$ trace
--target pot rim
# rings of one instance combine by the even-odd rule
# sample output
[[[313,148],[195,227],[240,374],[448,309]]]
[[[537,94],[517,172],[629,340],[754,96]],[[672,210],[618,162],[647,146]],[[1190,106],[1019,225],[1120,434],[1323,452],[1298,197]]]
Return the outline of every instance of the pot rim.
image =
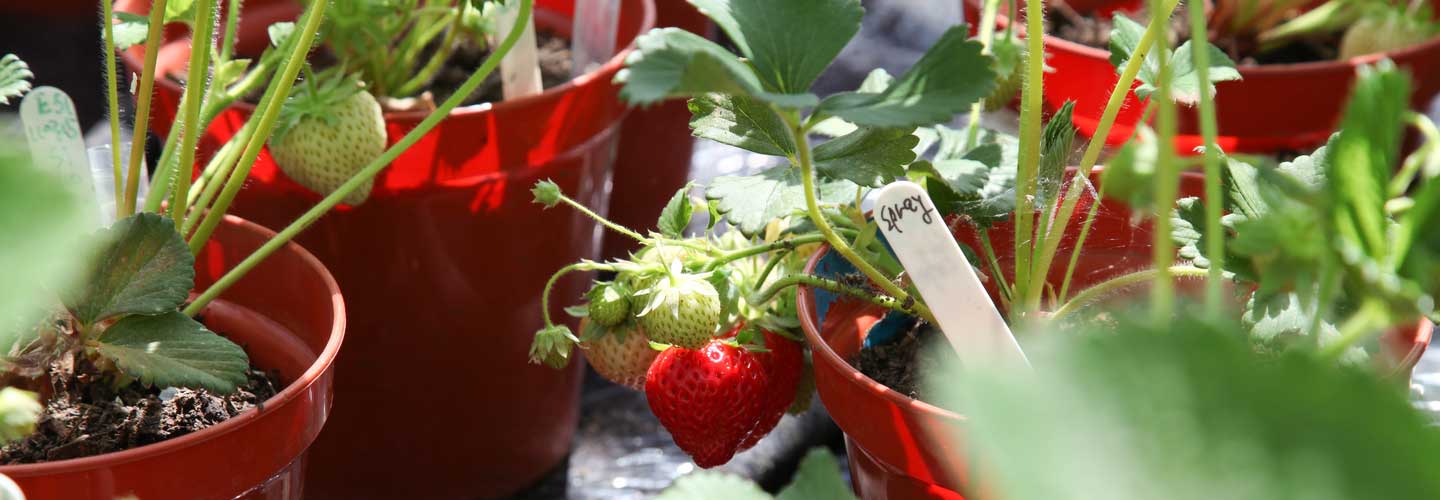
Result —
[[[1237,82],[1217,82],[1216,84],[1234,84],[1243,85],[1246,77],[1290,76],[1300,76],[1338,72],[1353,73],[1355,67],[1367,64],[1371,64],[1383,59],[1395,60],[1405,58],[1415,54],[1440,50],[1440,34],[1422,43],[1396,50],[1358,56],[1343,60],[1310,61],[1306,62],[1268,64],[1235,65],[1243,79]],[[1088,58],[1108,61],[1109,57],[1108,51],[1078,43],[1047,33],[1042,41],[1045,45],[1061,51],[1074,53]],[[998,28],[1004,28],[1010,23],[1007,16],[997,13],[995,21]],[[1023,34],[1025,30],[1023,25],[1016,24],[1016,34]],[[972,4],[973,0],[966,0]]]
[[[537,102],[569,92],[577,88],[604,83],[602,76],[612,75],[622,69],[625,60],[635,48],[636,39],[655,28],[657,14],[654,0],[639,0],[644,10],[638,32],[632,37],[630,42],[602,65],[588,72],[572,78],[560,85],[544,90],[540,93],[498,102],[487,102],[455,107],[446,117],[470,115],[522,108]],[[383,115],[387,123],[400,122],[419,122],[429,115],[429,111],[412,110],[408,111],[385,111]],[[124,64],[130,68],[143,68],[144,64],[135,54],[136,50],[118,50]],[[178,93],[184,88],[169,78],[157,77],[154,83]],[[255,104],[240,100],[226,106],[252,114],[255,110]],[[560,15],[551,10],[537,7],[532,10],[532,19],[542,12],[552,15]],[[180,43],[179,39],[161,44]],[[144,45],[136,45],[133,49],[140,49]]]
[[[260,416],[261,407],[255,407],[210,427],[175,438],[134,448],[92,456],[30,464],[0,466],[0,473],[21,477],[62,474],[132,462],[170,453],[199,444],[238,430]],[[338,284],[327,268],[311,252],[291,241],[282,250],[292,254],[318,273],[330,295],[333,320],[327,343],[314,362],[294,381],[263,403],[263,408],[278,408],[293,401],[312,386],[332,365],[342,345],[346,324],[345,307]],[[270,240],[276,233],[262,226],[236,216],[227,214],[224,219],[225,224],[235,226],[244,231],[258,233]]]

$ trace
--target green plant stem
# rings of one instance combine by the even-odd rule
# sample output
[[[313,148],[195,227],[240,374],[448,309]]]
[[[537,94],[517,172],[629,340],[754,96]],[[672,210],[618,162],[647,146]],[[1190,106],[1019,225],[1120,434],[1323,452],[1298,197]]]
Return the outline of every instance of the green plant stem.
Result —
[[[646,243],[652,240],[636,232],[611,221],[570,198],[561,192],[559,196],[560,201],[566,204],[585,215],[595,220],[608,228],[621,234],[632,238],[642,243]]]
[[[397,157],[431,130],[480,85],[516,43],[522,31],[523,24],[529,21],[534,0],[519,0],[519,11],[515,25],[501,44],[464,83],[456,92],[389,149],[314,207],[284,229],[219,279],[186,308],[185,312],[193,316],[271,254],[286,244],[302,231],[317,220],[362,184],[369,181]],[[306,35],[313,37],[313,31]]]
[[[1440,132],[1434,123],[1425,115],[1411,111],[1406,116],[1411,125],[1417,128],[1423,137],[1422,144],[1404,161],[1400,170],[1390,183],[1388,193],[1392,199],[1404,195],[1419,173],[1429,156],[1434,153],[1435,148],[1440,147]]]
[[[292,35],[293,48],[288,58],[283,72],[266,93],[270,98],[263,110],[238,164],[214,205],[207,211],[203,220],[189,242],[192,254],[198,254],[222,219],[234,198],[238,193],[265,142],[268,138],[294,82],[302,67],[307,64],[306,57],[314,40],[329,2],[325,1],[311,2],[302,28]]]
[[[999,0],[984,0],[980,21],[977,34],[982,46],[982,55],[988,55],[992,54],[993,35],[996,15],[998,10]],[[974,147],[978,138],[978,132],[981,115],[985,105],[985,100],[983,99],[972,104],[968,120],[969,126],[965,146],[967,151]]]
[[[749,247],[724,253],[712,260],[706,266],[704,270],[709,271],[716,269],[720,266],[740,259],[777,251],[790,251],[802,245],[825,242],[825,237],[821,234],[808,234],[784,239],[768,243]]]
[[[1222,193],[1219,148],[1216,141],[1218,130],[1213,96],[1208,91],[1210,84],[1209,70],[1210,58],[1209,50],[1192,50],[1194,68],[1200,92],[1198,112],[1202,137],[1205,145],[1203,155],[1205,196],[1210,202],[1205,204],[1206,226],[1204,230],[1207,241],[1206,257],[1210,260],[1210,276],[1206,283],[1205,306],[1208,315],[1217,318],[1224,308],[1223,295],[1223,271],[1225,267],[1224,229],[1221,225],[1222,209]],[[1191,1],[1188,6],[1192,47],[1209,47],[1203,2]]]
[[[194,208],[186,218],[180,232],[187,237],[191,235],[195,227],[202,219],[221,187],[227,184],[241,153],[240,144],[245,144],[241,141],[247,140],[249,135],[247,130],[242,129],[241,134],[237,137],[240,141],[230,141],[211,160],[204,171],[214,177],[207,182],[192,203]]]
[[[904,301],[885,295],[878,295],[867,289],[846,285],[834,280],[811,275],[799,274],[785,277],[777,280],[763,290],[747,298],[747,303],[753,306],[758,306],[766,303],[773,299],[777,294],[787,288],[794,286],[808,286],[822,289],[860,299],[872,304],[913,316],[921,316],[929,313],[920,311],[922,305],[916,302],[909,308],[904,307]]]
[[[756,279],[755,282],[761,284],[765,283],[769,276],[773,271],[782,261],[790,256],[795,251],[792,249],[788,249],[782,251],[776,255],[770,257],[767,261],[766,265]]]
[[[1019,155],[1018,159],[1015,201],[1015,293],[1020,297],[1028,297],[1032,274],[1031,261],[1035,236],[1034,225],[1033,195],[1038,174],[1041,126],[1041,98],[1043,94],[1044,37],[1043,20],[1043,2],[1039,0],[1027,0],[1026,29],[1027,55],[1020,118]],[[1012,307],[1012,321],[1030,312],[1017,300],[1021,307]]]
[[[1075,312],[1098,302],[1102,299],[1119,290],[1154,280],[1161,272],[1154,269],[1145,269],[1110,279],[1080,291],[1076,296],[1064,302],[1050,317],[1052,321],[1064,318]],[[1202,278],[1208,276],[1208,270],[1191,266],[1172,266],[1166,269],[1166,274],[1182,277],[1189,277]]]
[[[794,141],[797,145],[798,157],[793,159],[800,167],[808,215],[832,248],[859,270],[877,286],[897,300],[904,302],[908,300],[915,303],[914,308],[920,313],[922,318],[934,324],[934,319],[928,308],[913,298],[851,248],[846,241],[837,234],[820,210],[816,194],[814,165],[811,157],[812,153],[807,136],[795,119],[787,116]]]
[[[547,282],[542,292],[541,299],[541,305],[543,321],[546,328],[554,326],[550,312],[550,296],[553,288],[560,278],[569,273],[581,269],[582,263],[577,263],[566,266],[552,275]]]
[[[423,67],[416,73],[414,77],[403,83],[394,93],[398,96],[409,96],[418,91],[422,85],[433,77],[454,52],[454,42],[462,28],[464,13],[469,1],[460,1],[459,6],[451,26],[441,44]]]
[[[1339,327],[1339,335],[1334,342],[1325,345],[1321,348],[1319,353],[1322,359],[1334,361],[1339,359],[1349,347],[1376,333],[1376,331],[1388,326],[1387,321],[1389,317],[1388,311],[1384,304],[1377,299],[1372,298],[1364,301],[1356,312]]]
[[[1013,300],[1012,289],[1004,275],[992,243],[987,231],[983,228],[976,227],[976,231],[982,252],[984,255],[991,274],[997,282],[997,288],[999,289],[1003,305],[1008,308],[1008,304]]]
[[[222,63],[231,60],[233,56],[233,50],[236,38],[236,32],[243,5],[243,0],[229,0],[228,9],[226,16],[225,26],[221,41],[219,59]]]
[[[208,81],[207,74],[209,70],[215,23],[213,17],[217,0],[199,0],[195,6],[194,29],[187,81],[187,87],[198,87],[197,92],[186,92],[180,109],[185,125],[181,133],[179,157],[172,174],[175,180],[174,195],[171,200],[170,214],[177,228],[183,227],[187,212],[189,188],[191,184],[196,145],[204,130],[200,122],[201,102],[207,91]]]
[[[148,30],[145,54],[145,60],[138,90],[135,120],[133,126],[132,142],[123,198],[116,200],[118,218],[127,216],[135,212],[140,170],[149,121],[158,54],[162,38],[165,12],[168,0],[154,0],[151,4],[148,23],[153,28]]]
[[[120,201],[123,197],[122,170],[120,144],[120,112],[118,94],[116,51],[114,40],[114,23],[113,2],[109,0],[100,0],[103,18],[102,23],[105,48],[105,58],[107,75],[106,84],[108,111],[108,119],[110,127],[110,137],[113,180],[113,192],[118,214]]]
[[[1176,106],[1171,97],[1171,86],[1173,75],[1173,68],[1166,50],[1159,50],[1156,54],[1160,70],[1155,92],[1151,97],[1157,101],[1157,146],[1155,184],[1155,217],[1152,248],[1152,268],[1160,271],[1155,275],[1152,290],[1152,316],[1157,325],[1162,325],[1173,317],[1175,294],[1173,276],[1168,271],[1175,259],[1174,241],[1171,237],[1171,220],[1168,214],[1178,195],[1179,171],[1173,146],[1173,139],[1177,132]],[[1162,15],[1156,10],[1151,19],[1152,26],[1159,25],[1159,39],[1167,40],[1168,14]],[[1153,5],[1157,6],[1165,0],[1152,0]]]

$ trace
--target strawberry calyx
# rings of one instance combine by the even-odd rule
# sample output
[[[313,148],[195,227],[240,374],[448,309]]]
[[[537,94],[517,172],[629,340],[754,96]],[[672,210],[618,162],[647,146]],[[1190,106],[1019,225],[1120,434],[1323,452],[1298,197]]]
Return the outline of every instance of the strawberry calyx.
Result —
[[[323,71],[318,75],[311,74],[307,68],[305,84],[294,86],[279,114],[273,130],[272,140],[283,138],[290,130],[306,119],[317,119],[329,126],[335,126],[339,119],[334,110],[358,93],[365,90],[365,83],[356,75],[346,75],[334,70]]]

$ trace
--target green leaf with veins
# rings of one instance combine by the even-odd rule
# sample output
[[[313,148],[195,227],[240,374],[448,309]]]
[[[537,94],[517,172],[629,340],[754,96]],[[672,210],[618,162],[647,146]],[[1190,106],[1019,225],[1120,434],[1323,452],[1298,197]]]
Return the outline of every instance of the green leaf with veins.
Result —
[[[1204,229],[1206,224],[1203,202],[1197,197],[1188,197],[1177,200],[1176,206],[1171,212],[1171,238],[1179,248],[1178,255],[1181,259],[1188,260],[1196,267],[1209,268],[1211,262],[1204,254],[1206,247],[1204,241]]]
[[[1306,349],[1315,348],[1316,342],[1308,336],[1315,316],[1306,310],[1313,306],[1313,300],[1290,291],[1270,294],[1255,293],[1246,301],[1242,321],[1252,337],[1260,346],[1277,352],[1295,348]],[[1362,366],[1369,356],[1362,346],[1350,346],[1339,360],[1343,365]],[[1339,331],[1333,323],[1322,319],[1320,323],[1321,345],[1332,342],[1339,337]]]
[[[117,22],[113,25],[112,32],[115,45],[118,50],[123,50],[133,46],[143,44],[147,40],[149,22],[148,17],[128,12],[114,12]]]
[[[1232,213],[1239,214],[1248,219],[1257,219],[1262,217],[1270,211],[1269,206],[1259,181],[1261,176],[1259,168],[1232,158],[1227,158],[1225,169],[1225,178],[1226,210]]]
[[[752,236],[764,230],[765,226],[774,219],[805,211],[806,205],[800,168],[792,166],[778,166],[756,175],[744,176],[723,176],[715,178],[706,191],[707,198],[717,200],[719,209],[728,221],[747,236]],[[817,183],[818,203],[844,203],[852,201],[859,186],[852,182],[841,180],[822,180]]]
[[[1194,106],[1200,97],[1200,83],[1194,67],[1191,41],[1186,41],[1172,52],[1167,52],[1167,59],[1171,64],[1171,96],[1175,102]],[[1119,71],[1133,55],[1144,32],[1144,27],[1118,11],[1114,15],[1110,43],[1110,61]],[[1207,44],[1210,64],[1208,75],[1211,84],[1206,89],[1212,97],[1215,92],[1214,83],[1242,79],[1233,62],[1224,51],[1212,44]],[[1134,90],[1139,99],[1147,99],[1156,89],[1155,84],[1159,79],[1160,73],[1159,56],[1153,49],[1143,64],[1137,77],[1142,84]]]
[[[1341,123],[1341,131],[1328,151],[1327,172],[1329,197],[1332,201],[1330,217],[1335,237],[1353,244],[1375,260],[1384,262],[1389,258],[1388,222],[1384,207],[1388,198],[1387,189],[1391,172],[1395,165],[1409,101],[1410,87],[1408,77],[1385,60],[1373,67],[1362,66],[1353,88],[1352,95]]]
[[[810,86],[859,30],[864,11],[859,0],[789,0],[778,2],[771,0],[690,0],[691,4],[717,24],[729,37],[752,64],[767,90],[783,94],[799,94],[807,92]]]
[[[65,297],[65,303],[77,320],[86,325],[92,325],[102,320],[130,314],[151,315],[174,311],[185,300],[194,284],[194,259],[172,220],[154,213],[140,213],[122,219],[98,235],[101,246],[97,255],[90,263],[83,288]]]
[[[910,129],[863,128],[814,147],[814,161],[817,175],[822,179],[846,180],[862,186],[880,187],[904,175],[906,166],[915,160],[914,148],[919,140]]]
[[[32,88],[31,78],[34,76],[26,63],[13,54],[7,54],[0,58],[0,104],[9,104],[11,100],[20,98]]]
[[[816,112],[840,117],[856,125],[886,127],[911,127],[933,125],[949,121],[954,115],[968,109],[971,104],[989,94],[995,85],[995,80],[990,57],[981,54],[982,44],[967,39],[968,28],[962,25],[950,28],[906,73],[892,83],[883,93],[875,94],[856,92],[837,93],[823,100]]]
[[[787,95],[764,92],[761,83],[752,70],[724,48],[700,36],[675,28],[655,29],[637,38],[636,49],[627,58],[626,67],[617,74],[615,81],[625,83],[620,95],[630,103],[644,105],[675,97],[693,97],[714,93],[750,95],[784,107],[799,108],[813,105],[819,100],[812,93]]]
[[[1289,175],[1312,189],[1321,189],[1326,183],[1325,171],[1327,163],[1326,153],[1328,145],[1334,141],[1337,136],[1333,134],[1326,146],[1322,146],[1309,155],[1301,155],[1288,162],[1283,162],[1278,165],[1278,170]]]
[[[692,98],[688,104],[692,117],[690,123],[693,135],[754,152],[774,156],[790,156],[796,154],[796,146],[787,125],[768,103],[750,96],[715,93],[709,93]]]
[[[776,499],[781,500],[809,500],[813,499],[844,500],[856,498],[848,482],[840,474],[840,468],[835,457],[825,448],[815,448],[808,452],[801,461],[790,485],[781,490]]]
[[[1120,148],[1107,164],[1101,175],[1101,182],[1106,187],[1106,198],[1120,201],[1137,210],[1151,210],[1154,206],[1154,182],[1156,154],[1158,150],[1154,133],[1149,127],[1143,126],[1139,129],[1136,139],[1128,142]]]
[[[663,235],[673,238],[681,238],[693,215],[693,206],[688,194],[693,184],[688,184],[676,191],[676,192],[662,210],[657,223],[657,227]]]
[[[169,0],[166,4],[164,20],[167,23],[179,22],[188,24],[192,24],[195,16],[196,0]],[[200,1],[215,1],[213,0],[197,0]]]
[[[177,310],[152,316],[135,315],[127,316],[109,327],[99,338],[86,344],[87,351],[112,361],[120,371],[148,386],[200,387],[220,393],[229,393],[245,381],[249,363],[246,353],[236,344],[206,329],[203,325]]]
[[[1074,105],[1073,101],[1066,101],[1058,111],[1053,114],[1043,129],[1041,141],[1041,156],[1037,176],[1037,184],[1035,194],[1035,206],[1046,207],[1052,206],[1058,199],[1076,131],[1071,120]]]
[[[1009,218],[1014,209],[1014,194],[1016,175],[1014,168],[992,167],[978,161],[961,159],[939,161],[923,164],[918,163],[911,169],[919,169],[942,182],[927,182],[927,187],[939,210],[945,214],[960,214],[968,217],[976,224],[984,226]]]

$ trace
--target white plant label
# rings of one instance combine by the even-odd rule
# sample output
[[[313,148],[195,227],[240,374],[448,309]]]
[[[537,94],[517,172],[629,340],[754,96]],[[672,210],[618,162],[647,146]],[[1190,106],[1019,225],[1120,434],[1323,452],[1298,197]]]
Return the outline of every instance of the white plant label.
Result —
[[[619,14],[620,0],[576,0],[572,31],[573,35],[572,48],[572,77],[580,76],[602,65],[615,54],[616,33]]]
[[[55,87],[43,86],[34,89],[24,98],[20,106],[20,114],[32,157],[37,167],[55,172],[73,189],[83,197],[93,203],[94,195],[88,158],[73,102],[67,94]]]
[[[941,330],[967,368],[1004,368],[1027,367],[1028,363],[1015,338],[955,240],[943,218],[924,189],[912,182],[900,181],[888,185],[879,191],[874,211],[874,217],[912,282],[931,310]]]
[[[538,54],[533,14],[517,42],[501,62],[502,89],[505,100],[536,94],[543,92],[540,68],[538,62]],[[495,35],[495,45],[509,36],[509,29],[514,26],[518,13],[518,7],[502,7],[497,16],[496,25],[499,31]]]

